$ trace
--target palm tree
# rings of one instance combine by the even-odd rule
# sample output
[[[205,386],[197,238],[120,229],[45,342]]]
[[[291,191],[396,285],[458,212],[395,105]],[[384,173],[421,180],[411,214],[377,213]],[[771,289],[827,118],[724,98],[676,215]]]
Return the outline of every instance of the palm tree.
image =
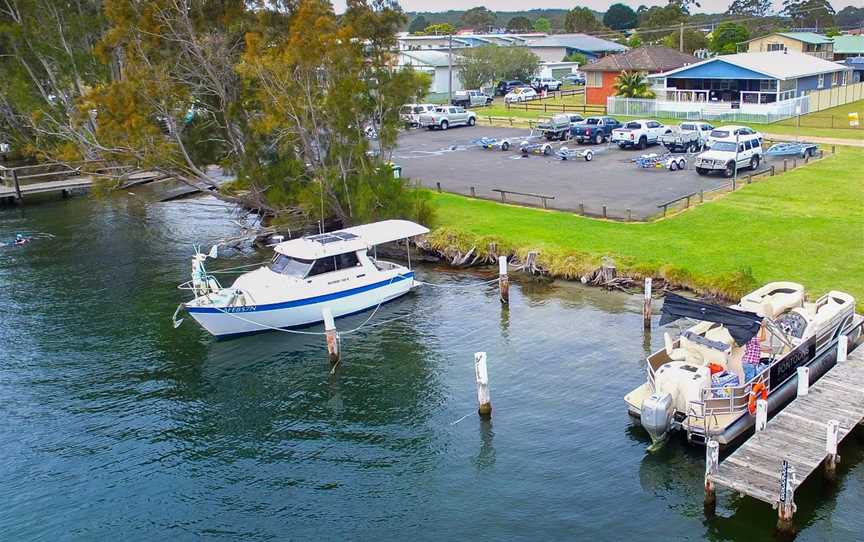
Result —
[[[649,87],[648,80],[643,72],[631,72],[623,71],[616,79],[614,87],[617,96],[628,98],[654,98],[655,94]]]

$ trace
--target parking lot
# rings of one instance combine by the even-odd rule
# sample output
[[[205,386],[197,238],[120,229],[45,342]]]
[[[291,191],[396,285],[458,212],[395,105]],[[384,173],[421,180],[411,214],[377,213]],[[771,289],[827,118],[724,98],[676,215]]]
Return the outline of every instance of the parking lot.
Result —
[[[592,148],[596,153],[592,162],[582,160],[562,161],[553,156],[530,155],[524,158],[519,152],[517,144],[507,152],[472,147],[472,142],[482,137],[504,138],[528,136],[529,130],[476,126],[455,128],[445,131],[412,130],[401,135],[393,159],[402,169],[403,176],[419,180],[427,187],[433,187],[439,181],[443,190],[468,195],[472,186],[479,198],[501,199],[497,189],[554,196],[548,203],[549,208],[576,211],[583,203],[586,214],[599,215],[604,204],[610,216],[626,218],[626,210],[631,209],[633,219],[643,219],[659,213],[659,205],[701,190],[707,191],[728,183],[721,175],[699,176],[692,167],[693,157],[688,155],[686,171],[670,171],[666,169],[640,169],[631,161],[644,153],[661,153],[666,150],[661,146],[653,146],[644,151],[633,149],[620,150],[616,145],[582,146],[572,142],[562,143],[569,148]],[[510,200],[540,205],[539,199],[507,195]],[[752,174],[750,170],[741,170],[740,177]],[[770,161],[765,161],[761,169],[770,168]],[[555,142],[556,151],[560,143]]]

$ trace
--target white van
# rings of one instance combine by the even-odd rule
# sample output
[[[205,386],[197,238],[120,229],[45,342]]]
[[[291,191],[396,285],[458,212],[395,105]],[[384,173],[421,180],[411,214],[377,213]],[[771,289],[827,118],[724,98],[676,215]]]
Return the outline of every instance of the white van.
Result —
[[[706,175],[713,171],[722,171],[725,177],[732,177],[736,172],[736,156],[737,158],[737,170],[748,168],[752,170],[758,169],[762,159],[763,153],[761,142],[761,137],[757,134],[738,135],[738,146],[736,150],[736,136],[715,140],[709,150],[698,155],[695,161],[695,169],[699,175]]]

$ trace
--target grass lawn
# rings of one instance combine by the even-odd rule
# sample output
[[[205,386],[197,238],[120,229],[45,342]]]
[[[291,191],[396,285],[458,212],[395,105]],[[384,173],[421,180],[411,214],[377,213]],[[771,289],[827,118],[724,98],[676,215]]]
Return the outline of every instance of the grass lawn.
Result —
[[[844,139],[864,140],[864,101],[858,101],[845,105],[802,116],[799,128],[797,119],[788,119],[771,124],[745,123],[749,126],[764,133],[768,133],[795,136],[805,139],[809,136],[814,137],[826,137]],[[521,119],[537,119],[552,116],[552,112],[545,113],[541,110],[531,110],[527,111],[517,109],[518,105],[508,109],[501,103],[496,102],[493,106],[475,110],[481,119],[485,117],[511,117]],[[848,127],[848,119],[847,114],[852,111],[859,111],[861,127],[854,129]],[[679,119],[659,118],[664,124],[675,125],[681,123]],[[531,102],[542,105],[542,103],[557,104],[563,103],[550,100]],[[638,117],[631,117],[615,115],[621,121],[631,120]],[[581,100],[577,102],[564,102],[568,105],[581,105]]]
[[[570,213],[531,209],[447,194],[433,194],[437,215],[437,228],[429,238],[435,247],[466,250],[473,246],[483,253],[491,240],[497,242],[499,249],[523,255],[529,250],[539,250],[539,263],[558,276],[572,278],[597,268],[603,256],[612,256],[623,275],[662,277],[695,290],[736,297],[768,281],[789,280],[803,283],[814,297],[835,288],[853,294],[864,308],[864,184],[860,175],[864,149],[842,147],[836,155],[788,173],[764,179],[717,200],[652,223],[619,223],[581,217]]]

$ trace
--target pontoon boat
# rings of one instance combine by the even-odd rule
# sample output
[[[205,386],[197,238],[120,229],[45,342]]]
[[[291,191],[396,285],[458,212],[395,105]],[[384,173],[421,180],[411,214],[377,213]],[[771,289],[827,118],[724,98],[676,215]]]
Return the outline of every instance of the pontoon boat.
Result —
[[[769,414],[778,410],[795,396],[797,385],[797,367],[808,366],[811,384],[835,364],[838,338],[845,334],[852,344],[861,335],[862,317],[855,314],[855,299],[847,293],[832,291],[812,303],[806,302],[804,288],[793,282],[774,282],[752,292],[730,307],[712,305],[669,294],[664,303],[661,326],[683,317],[699,321],[687,329],[674,342],[667,332],[664,336],[666,347],[647,358],[647,381],[624,397],[629,412],[639,420],[655,442],[663,440],[671,430],[683,430],[689,441],[703,444],[709,437],[722,445],[730,444],[755,424],[755,401],[766,394]],[[743,362],[747,343],[756,336],[760,350],[753,352],[761,361],[745,372]]]
[[[334,318],[370,309],[405,294],[416,284],[409,257],[408,267],[380,260],[367,252],[378,245],[429,233],[428,229],[412,222],[401,220],[390,220],[282,242],[274,246],[274,256],[270,264],[240,275],[230,287],[222,287],[214,276],[207,273],[204,263],[208,256],[200,253],[195,255],[192,262],[192,280],[179,287],[193,291],[194,299],[181,305],[207,331],[218,337],[312,324],[323,321],[322,309],[329,308]]]

